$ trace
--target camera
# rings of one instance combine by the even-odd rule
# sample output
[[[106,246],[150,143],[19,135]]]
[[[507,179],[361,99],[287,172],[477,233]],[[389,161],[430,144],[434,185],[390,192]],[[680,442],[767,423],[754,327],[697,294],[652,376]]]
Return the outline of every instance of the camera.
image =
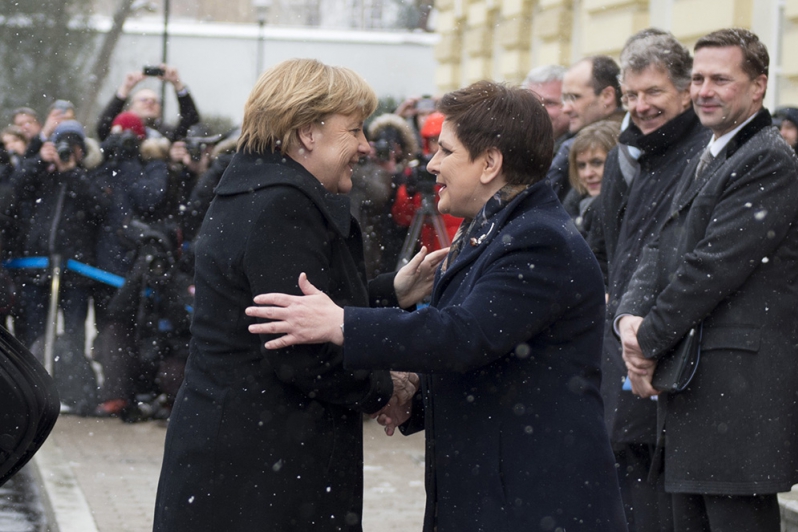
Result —
[[[391,146],[389,141],[385,138],[381,138],[374,142],[374,147],[377,159],[381,161],[386,162],[390,160],[391,156]]]
[[[431,98],[426,97],[419,100],[416,105],[416,110],[420,112],[433,112],[435,109],[435,101]]]
[[[120,133],[109,135],[102,144],[101,148],[107,160],[113,159],[118,160],[130,160],[139,156],[140,151],[140,140],[134,132],[129,130],[125,130]]]
[[[146,76],[163,76],[165,72],[165,69],[158,66],[143,66],[143,74]]]
[[[73,147],[78,146],[85,151],[84,141],[80,137],[73,133],[66,133],[58,136],[54,141],[56,151],[60,160],[65,163],[68,162],[74,153]]]
[[[437,179],[435,175],[431,173],[427,170],[427,165],[432,158],[432,155],[426,155],[418,158],[409,163],[410,173],[407,179],[408,193],[417,191],[427,195],[433,195]]]

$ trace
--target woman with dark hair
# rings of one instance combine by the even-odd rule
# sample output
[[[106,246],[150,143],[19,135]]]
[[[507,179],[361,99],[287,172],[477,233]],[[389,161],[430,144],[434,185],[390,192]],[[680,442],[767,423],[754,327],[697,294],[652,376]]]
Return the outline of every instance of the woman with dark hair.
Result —
[[[264,320],[248,329],[265,337],[267,349],[327,341],[342,346],[344,366],[353,369],[392,369],[422,373],[422,388],[413,400],[383,412],[380,420],[390,435],[397,425],[406,433],[425,429],[427,442],[427,504],[424,528],[426,532],[548,530],[621,532],[626,529],[613,458],[603,420],[603,406],[599,395],[604,289],[597,261],[544,178],[551,161],[553,148],[552,126],[545,109],[532,92],[484,81],[445,95],[437,106],[445,116],[439,140],[440,147],[428,165],[440,186],[439,211],[465,218],[446,259],[436,273],[430,306],[410,313],[398,308],[370,309],[338,306],[301,275],[299,283],[304,296],[271,293],[258,296],[246,313]]]

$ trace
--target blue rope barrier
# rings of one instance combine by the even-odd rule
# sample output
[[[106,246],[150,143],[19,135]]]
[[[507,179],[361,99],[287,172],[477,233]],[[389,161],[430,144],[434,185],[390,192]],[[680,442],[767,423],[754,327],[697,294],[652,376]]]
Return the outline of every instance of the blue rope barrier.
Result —
[[[125,278],[86,264],[81,263],[72,259],[68,259],[66,265],[68,269],[89,278],[120,289],[125,284]]]

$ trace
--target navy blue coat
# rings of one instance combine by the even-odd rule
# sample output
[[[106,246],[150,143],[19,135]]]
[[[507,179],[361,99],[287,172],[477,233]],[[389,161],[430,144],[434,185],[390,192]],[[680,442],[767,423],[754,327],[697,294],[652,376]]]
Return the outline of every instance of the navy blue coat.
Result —
[[[464,249],[443,275],[439,270],[429,307],[410,313],[395,309],[345,308],[345,364],[351,368],[385,368],[422,372],[423,404],[416,404],[410,426],[423,421],[427,444],[427,504],[424,530],[430,532],[547,530],[622,531],[626,529],[611,449],[603,420],[603,406],[599,393],[604,294],[602,278],[597,261],[545,180],[526,189],[467,238]]]

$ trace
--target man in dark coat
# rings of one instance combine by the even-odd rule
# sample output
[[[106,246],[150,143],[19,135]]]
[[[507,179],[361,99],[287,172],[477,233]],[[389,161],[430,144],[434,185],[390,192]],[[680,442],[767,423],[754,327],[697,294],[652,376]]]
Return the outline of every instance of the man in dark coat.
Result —
[[[659,358],[668,353],[695,325],[703,324],[701,359],[691,383],[682,393],[660,393],[658,447],[664,449],[664,463],[654,463],[657,470],[664,468],[665,490],[673,494],[675,530],[780,531],[777,492],[788,491],[798,480],[798,421],[795,414],[798,385],[797,333],[794,314],[798,299],[798,161],[790,148],[781,138],[762,102],[766,90],[769,58],[765,47],[752,32],[738,29],[717,31],[699,39],[695,47],[691,95],[698,119],[714,133],[707,148],[685,168],[657,242],[647,247],[616,313],[632,389],[644,398],[656,393],[650,383]]]
[[[178,104],[180,120],[175,126],[169,126],[162,121],[162,103],[157,93],[151,89],[146,88],[140,89],[133,94],[129,110],[134,113],[145,122],[148,138],[167,137],[171,142],[185,137],[189,128],[200,121],[199,114],[188,87],[183,83],[176,68],[172,66],[163,64],[159,67],[164,71],[158,78],[173,85]],[[97,125],[97,135],[101,141],[105,140],[111,132],[113,121],[119,114],[123,112],[134,87],[147,77],[140,71],[127,73],[125,79],[100,115]]]
[[[38,157],[29,160],[12,176],[13,184],[19,202],[29,202],[32,206],[30,227],[24,236],[23,257],[51,257],[58,254],[62,260],[73,259],[86,264],[95,265],[95,242],[108,205],[90,179],[82,165],[86,152],[83,126],[74,120],[66,120],[57,125],[52,138],[43,144]],[[90,294],[91,281],[77,274],[69,272],[61,280],[59,304],[64,314],[64,332],[82,346],[85,340],[85,325]],[[34,341],[45,333],[50,286],[48,277],[36,269],[27,279],[21,288],[21,300],[27,320],[24,337],[20,339],[30,347]]]
[[[629,526],[637,532],[672,530],[671,504],[663,488],[646,481],[656,441],[656,402],[635,396],[621,385],[627,373],[618,339],[612,332],[612,317],[636,267],[643,247],[654,240],[669,211],[673,193],[684,168],[706,144],[711,133],[701,124],[691,106],[689,90],[692,61],[689,51],[669,33],[646,29],[630,38],[621,54],[621,86],[631,122],[618,139],[620,144],[609,153],[605,166],[600,200],[601,225],[589,236],[598,240],[608,262],[608,309],[602,363],[602,396],[605,402],[605,420],[618,464],[618,471]]]

